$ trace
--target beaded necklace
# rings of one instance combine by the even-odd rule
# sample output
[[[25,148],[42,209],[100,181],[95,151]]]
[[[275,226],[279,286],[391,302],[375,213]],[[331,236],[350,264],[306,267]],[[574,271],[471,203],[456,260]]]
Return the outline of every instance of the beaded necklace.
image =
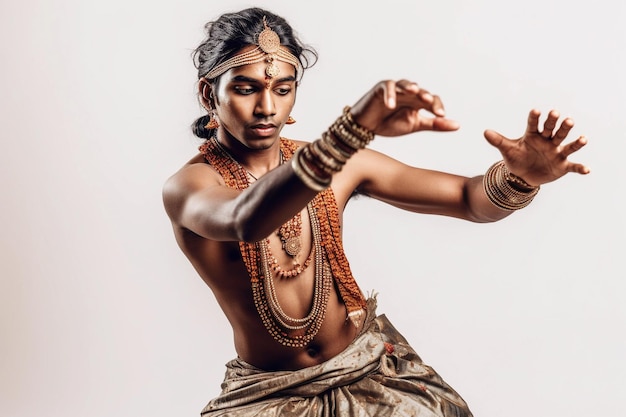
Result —
[[[282,247],[286,254],[291,257],[293,264],[293,268],[288,270],[281,268],[268,245],[267,250],[268,260],[272,269],[282,278],[289,278],[294,277],[305,271],[312,261],[312,251],[303,264],[301,264],[298,257],[301,251],[302,245],[301,241],[302,225],[302,217],[300,211],[290,219],[278,229],[276,233],[282,244]],[[222,153],[244,170],[249,178],[250,183],[259,179],[238,162],[229,151],[225,148],[216,139],[215,143]],[[279,163],[281,166],[284,162],[284,156],[281,149]]]
[[[346,307],[349,319],[358,327],[365,313],[366,301],[352,274],[342,244],[338,207],[332,189],[329,188],[319,193],[307,206],[313,235],[313,247],[311,251],[314,258],[315,270],[313,305],[305,318],[294,318],[287,315],[281,308],[277,298],[274,284],[273,257],[270,252],[267,238],[255,243],[239,242],[240,251],[250,277],[254,302],[264,325],[273,338],[285,346],[304,347],[314,338],[322,324],[333,280]],[[216,138],[212,137],[199,147],[207,162],[219,172],[228,187],[239,190],[245,190],[250,184],[249,177],[244,168],[221,147]],[[285,160],[290,160],[298,146],[292,141],[281,137],[280,148]]]

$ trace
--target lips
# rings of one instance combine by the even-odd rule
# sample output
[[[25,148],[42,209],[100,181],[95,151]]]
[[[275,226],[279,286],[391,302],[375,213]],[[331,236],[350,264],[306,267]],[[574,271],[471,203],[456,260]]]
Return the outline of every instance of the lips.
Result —
[[[258,136],[269,136],[273,135],[276,131],[276,125],[272,124],[258,124],[251,126],[251,128]]]

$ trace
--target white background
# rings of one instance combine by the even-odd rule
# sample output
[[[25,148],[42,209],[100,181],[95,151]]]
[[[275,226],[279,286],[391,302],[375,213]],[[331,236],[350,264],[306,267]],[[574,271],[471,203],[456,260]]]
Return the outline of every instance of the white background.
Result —
[[[481,136],[488,127],[514,138],[522,134],[529,109],[557,109],[576,120],[572,135],[587,135],[590,145],[572,158],[592,167],[590,176],[571,175],[544,187],[532,206],[499,223],[484,225],[406,213],[366,199],[352,202],[346,213],[346,249],[363,290],[378,290],[380,306],[421,355],[467,400],[476,416],[621,417],[626,386],[626,350],[624,172],[626,89],[626,5],[616,1],[573,2],[562,0],[496,1],[367,1],[301,2],[290,0],[256,2],[287,18],[305,41],[319,50],[320,62],[305,75],[293,115],[299,122],[284,129],[287,137],[311,140],[319,136],[347,104],[351,104],[381,78],[410,78],[443,97],[449,116],[463,125],[456,133],[424,133],[396,139],[378,138],[372,146],[414,165],[469,175],[481,174],[499,155]],[[1,112],[0,191],[0,414],[7,417],[194,416],[219,390],[225,362],[234,356],[230,331],[211,294],[177,248],[161,202],[161,187],[166,178],[194,154],[199,143],[188,127],[202,112],[195,98],[196,73],[189,54],[203,38],[203,24],[223,13],[252,5],[248,2],[196,0],[163,1],[3,0],[0,6],[0,108]]]

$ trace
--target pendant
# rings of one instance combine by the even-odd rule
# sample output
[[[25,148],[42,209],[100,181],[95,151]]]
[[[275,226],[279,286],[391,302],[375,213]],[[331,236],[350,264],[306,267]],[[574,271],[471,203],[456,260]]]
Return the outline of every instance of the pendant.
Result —
[[[301,249],[301,241],[299,236],[294,236],[290,237],[284,242],[283,247],[286,253],[291,256],[294,257],[299,254],[299,253]]]

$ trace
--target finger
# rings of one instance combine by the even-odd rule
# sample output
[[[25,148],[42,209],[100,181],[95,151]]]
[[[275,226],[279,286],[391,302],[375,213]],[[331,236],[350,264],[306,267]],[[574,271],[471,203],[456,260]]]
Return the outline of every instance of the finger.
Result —
[[[568,172],[572,172],[584,175],[588,174],[592,171],[586,166],[582,164],[576,163],[571,163],[568,167]]]
[[[420,89],[417,95],[420,100],[426,104],[432,104],[434,100],[434,96],[428,91],[424,89]]]
[[[536,109],[532,109],[529,113],[528,117],[527,128],[527,133],[530,134],[538,134],[539,132],[538,128],[539,120],[541,113],[540,111]]]
[[[578,139],[564,146],[561,151],[561,155],[566,158],[572,154],[579,150],[587,144],[587,138],[581,135]]]
[[[441,117],[445,116],[445,110],[442,102],[439,96],[435,95],[433,98],[432,107],[431,111],[436,115]]]
[[[574,125],[574,121],[570,118],[566,118],[561,124],[559,128],[552,138],[553,143],[558,146],[560,145],[567,136]]]
[[[387,80],[382,83],[383,93],[383,97],[384,105],[388,108],[393,110],[396,106],[397,98],[396,89],[396,85],[395,81]]]
[[[551,139],[552,137],[553,131],[560,115],[558,111],[554,110],[551,110],[548,115],[544,124],[543,130],[540,135],[546,139]]]
[[[396,84],[396,87],[400,90],[405,91],[410,94],[418,94],[420,90],[420,88],[418,84],[412,81],[407,80],[405,79],[401,79],[403,80],[399,80]]]
[[[425,108],[429,110],[435,98],[428,90],[420,87],[416,84],[405,80],[401,80],[396,85],[396,91],[398,95],[398,102],[402,99],[404,103],[413,106],[418,106],[415,108]]]

